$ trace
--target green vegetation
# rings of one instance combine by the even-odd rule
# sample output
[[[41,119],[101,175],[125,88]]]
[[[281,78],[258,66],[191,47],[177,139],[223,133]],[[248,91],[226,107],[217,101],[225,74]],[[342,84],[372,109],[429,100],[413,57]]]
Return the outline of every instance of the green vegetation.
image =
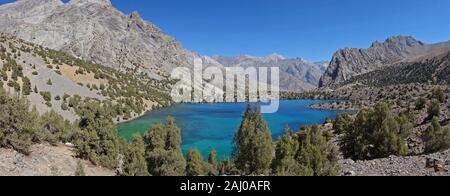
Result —
[[[428,119],[430,120],[434,118],[434,117],[438,117],[438,119],[441,113],[440,103],[436,100],[432,100],[429,105],[428,108]]]
[[[379,103],[372,109],[365,109],[361,110],[354,121],[347,122],[345,128],[343,128],[343,136],[340,142],[341,150],[346,158],[350,158],[356,160],[363,160],[381,158],[387,157],[391,155],[403,155],[407,153],[408,149],[405,140],[405,135],[410,132],[411,124],[405,115],[400,118],[395,118],[389,107],[386,103]]]
[[[52,96],[50,92],[48,92],[42,91],[44,92],[40,92],[40,94],[46,102],[50,102],[52,100]]]
[[[84,167],[82,163],[80,162],[82,161],[78,161],[77,164],[77,166],[74,176],[86,176]]]
[[[31,82],[29,78],[25,77],[22,78],[23,83],[22,92],[23,95],[30,95],[32,91]]]
[[[0,147],[12,148],[24,154],[29,154],[29,147],[34,143],[49,142],[54,144],[58,141],[71,141],[71,132],[76,129],[70,122],[66,121],[60,116],[53,111],[40,116],[35,108],[29,111],[30,106],[26,100],[18,97],[10,97],[6,95],[4,91],[0,88],[0,108],[2,112],[0,115]]]
[[[120,144],[116,134],[116,126],[111,117],[105,109],[105,108],[93,103],[87,103],[80,112],[82,114],[79,122],[78,123],[80,130],[75,133],[74,140],[77,155],[81,158],[89,160],[96,164],[109,168],[115,168],[118,164],[118,158],[120,151]]]
[[[415,108],[417,109],[415,110],[421,110],[425,108],[426,106],[427,100],[424,98],[420,98],[418,99],[417,99]]]
[[[209,172],[210,166],[205,162],[200,154],[197,150],[189,150],[188,155],[187,153],[187,158],[186,175],[189,176],[204,176],[208,174]]]
[[[270,172],[270,166],[273,156],[273,142],[270,131],[259,110],[255,112],[249,104],[246,113],[245,111],[241,125],[235,136],[234,141],[236,148],[234,153],[236,166],[244,175],[268,175]]]
[[[159,124],[151,127],[144,137],[144,140],[146,144],[146,157],[149,168],[150,174],[154,176],[180,176],[185,174],[186,162],[182,154],[180,146],[181,144],[181,139],[180,130],[175,123],[173,118],[169,117],[165,124]]]
[[[432,98],[437,100],[441,103],[444,103],[446,99],[446,97],[442,89],[441,88],[437,88],[433,90],[432,93]]]
[[[126,150],[124,154],[124,166],[123,171],[121,175],[128,176],[149,176],[148,168],[147,163],[145,159],[145,144],[142,137],[138,134],[134,135],[132,140],[130,144],[125,146]]]
[[[432,121],[432,123],[428,129],[423,133],[422,138],[425,144],[425,152],[429,153],[433,153],[436,152],[450,148],[450,128],[442,128],[438,118],[434,117]]]
[[[314,126],[303,129],[299,134],[293,134],[288,128],[285,134],[277,144],[276,151],[276,155],[272,165],[273,173],[280,176],[334,176],[339,174],[340,169],[337,163],[338,159],[336,149],[331,146],[324,133],[319,126]]]

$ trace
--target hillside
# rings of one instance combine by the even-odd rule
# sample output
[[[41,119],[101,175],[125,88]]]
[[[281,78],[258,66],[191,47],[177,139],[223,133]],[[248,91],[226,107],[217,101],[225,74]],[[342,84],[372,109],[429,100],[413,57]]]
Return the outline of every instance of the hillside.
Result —
[[[439,55],[448,51],[450,47],[450,43],[426,44],[411,37],[399,36],[388,38],[384,43],[374,42],[370,48],[366,49],[350,49],[348,48],[339,50],[334,54],[327,70],[321,79],[320,84],[321,87],[331,86],[345,82],[353,77],[368,73],[372,71],[377,70],[404,62],[414,62],[424,58],[425,57],[431,57]]]
[[[136,74],[132,72],[120,72],[110,68],[78,59],[69,55],[26,42],[6,34],[0,34],[0,53],[1,59],[0,64],[2,79],[1,85],[12,95],[16,94],[27,98],[33,106],[37,106],[38,112],[43,113],[47,111],[54,110],[67,119],[73,121],[78,117],[84,106],[89,103],[95,102],[109,108],[118,119],[127,119],[153,108],[170,104],[170,98],[163,89],[168,89],[170,81],[162,81],[151,79],[144,74]]]

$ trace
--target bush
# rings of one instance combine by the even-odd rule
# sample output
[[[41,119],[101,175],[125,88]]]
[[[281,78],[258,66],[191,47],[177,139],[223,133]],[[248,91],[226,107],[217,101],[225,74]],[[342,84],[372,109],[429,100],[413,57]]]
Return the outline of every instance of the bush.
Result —
[[[173,118],[169,117],[165,124],[160,124],[152,126],[143,138],[147,146],[146,149],[146,155],[147,163],[149,167],[149,171],[151,175],[156,176],[180,176],[185,175],[186,163],[182,154],[180,146],[181,142],[180,129],[176,125]]]
[[[270,165],[272,161],[274,148],[271,133],[260,111],[253,111],[252,106],[248,105],[247,111],[244,113],[242,122],[239,129],[235,135],[234,142],[236,146],[234,154],[236,167],[245,175],[268,175],[271,170]]]
[[[432,121],[432,123],[428,129],[423,133],[422,138],[425,144],[425,152],[428,153],[432,153],[450,148],[450,128],[442,128],[441,126],[438,118],[434,117]]]
[[[34,141],[36,141],[36,132],[39,132],[40,128],[38,122],[39,117],[37,112],[34,108],[30,113],[29,109],[29,105],[26,100],[17,97],[13,98],[7,96],[3,89],[0,89],[0,112],[0,134],[0,147],[12,148],[17,151],[24,154],[28,155],[30,153],[29,148]]]
[[[121,175],[126,176],[146,176],[150,175],[148,171],[148,168],[145,157],[145,144],[142,137],[138,134],[135,134],[132,139],[131,143],[126,145],[126,149],[125,151],[123,171]]]
[[[46,102],[50,102],[52,99],[51,93],[49,92],[40,92],[40,94]]]
[[[425,108],[426,106],[426,102],[428,101],[424,98],[420,98],[416,100],[416,102],[415,106],[416,110],[421,110]]]
[[[208,163],[205,162],[200,154],[197,150],[189,150],[188,155],[187,153],[187,158],[186,175],[189,176],[203,176],[207,175],[209,171],[209,167]]]
[[[446,99],[446,97],[442,89],[441,88],[437,88],[433,90],[432,93],[432,98],[436,99],[437,100],[441,103],[444,103]]]
[[[430,120],[434,117],[438,117],[439,119],[441,111],[440,107],[440,103],[436,100],[435,100],[431,101],[431,102],[428,107],[428,119]]]
[[[386,103],[378,103],[374,109],[365,109],[360,111],[350,127],[343,132],[343,136],[339,141],[344,157],[356,160],[361,160],[381,158],[387,157],[391,155],[404,155],[407,153],[408,149],[406,144],[404,135],[410,132],[410,130],[406,130],[411,128],[409,120],[405,120],[406,116],[395,119],[389,107]]]

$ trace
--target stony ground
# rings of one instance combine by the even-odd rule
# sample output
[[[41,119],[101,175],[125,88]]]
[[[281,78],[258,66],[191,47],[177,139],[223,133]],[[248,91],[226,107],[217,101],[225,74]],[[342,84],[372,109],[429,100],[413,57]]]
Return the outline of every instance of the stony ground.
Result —
[[[361,161],[355,162],[351,160],[345,160],[339,161],[343,171],[341,175],[348,176],[450,176],[450,150],[443,152],[430,155],[426,155],[406,157],[402,157],[392,156],[388,158],[368,161]]]
[[[63,145],[55,146],[51,146],[47,144],[39,144],[31,147],[32,152],[28,157],[13,150],[0,148],[0,176],[72,176],[76,174],[77,164],[80,160],[82,165],[83,164],[86,175],[91,176],[114,176],[116,172],[104,168],[93,166],[90,162],[81,160],[74,158],[74,154],[70,148]]]

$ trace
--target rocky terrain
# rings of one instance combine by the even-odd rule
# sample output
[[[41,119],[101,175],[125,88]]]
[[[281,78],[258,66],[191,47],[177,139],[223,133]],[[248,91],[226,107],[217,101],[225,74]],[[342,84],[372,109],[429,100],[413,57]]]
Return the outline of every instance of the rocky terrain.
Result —
[[[322,87],[332,86],[346,81],[352,79],[352,77],[371,72],[375,70],[384,68],[403,62],[415,62],[419,59],[429,58],[429,56],[436,56],[443,53],[448,52],[449,47],[449,43],[426,44],[411,37],[398,36],[389,38],[384,43],[374,42],[370,48],[366,49],[345,48],[338,51],[334,54],[326,72],[321,78],[320,85]]]
[[[67,53],[71,55],[119,70],[131,70],[144,73],[154,79],[166,79],[174,68],[184,66],[188,67],[192,66],[196,58],[204,59],[204,64],[220,66],[218,63],[185,49],[173,38],[167,35],[153,24],[143,20],[137,12],[127,15],[114,8],[109,0],[74,0],[64,3],[60,0],[20,0],[13,3],[7,4],[0,7],[0,31],[14,35],[27,41]]]
[[[305,60],[301,58],[291,59],[287,59],[282,56],[275,54],[273,54],[266,57],[255,57],[247,55],[244,55],[236,57],[229,57],[219,56],[213,57],[215,60],[222,64],[226,67],[242,67],[246,68],[251,67],[280,67],[280,88],[282,91],[305,92],[317,88],[319,83],[320,78],[323,74],[326,68],[323,62],[316,63],[312,63]]]
[[[1,158],[0,165],[0,176],[74,176],[81,164],[86,176],[115,176],[115,171],[110,170],[92,165],[90,162],[75,158],[71,148],[61,144],[57,146],[53,146],[46,144],[39,144],[31,147],[31,154],[27,156],[10,149],[4,149],[0,148],[0,154]]]
[[[368,161],[361,161],[345,160],[339,161],[343,171],[341,175],[348,176],[450,176],[450,151],[444,151],[446,152],[437,153],[429,155],[425,155],[405,157],[392,156],[388,158]]]
[[[167,79],[173,69],[177,67],[185,67],[192,68],[195,59],[202,59],[204,67],[209,66],[224,67],[221,63],[231,67],[237,64],[230,64],[230,59],[222,58],[212,58],[200,55],[183,48],[180,43],[166,34],[152,23],[146,21],[136,12],[127,15],[114,8],[109,0],[74,0],[64,3],[60,0],[20,0],[14,3],[7,4],[0,7],[0,32],[8,33],[30,42],[56,50],[65,52],[73,56],[123,71],[132,70],[138,73],[144,73],[151,78],[160,80]],[[319,79],[323,72],[323,62],[319,66],[299,59],[283,59],[280,65],[282,71],[282,90],[303,92],[317,87]],[[248,64],[242,66],[275,66],[276,56]]]

